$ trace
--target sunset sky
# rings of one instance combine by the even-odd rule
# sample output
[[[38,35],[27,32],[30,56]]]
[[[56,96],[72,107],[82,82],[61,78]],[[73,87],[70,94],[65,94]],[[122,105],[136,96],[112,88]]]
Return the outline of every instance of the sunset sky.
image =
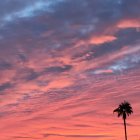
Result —
[[[126,100],[130,102],[133,108],[134,112],[127,120],[128,140],[140,140],[140,0],[0,0],[0,140],[124,140],[124,128],[122,118],[117,118],[117,114],[113,114],[113,110],[122,102]]]

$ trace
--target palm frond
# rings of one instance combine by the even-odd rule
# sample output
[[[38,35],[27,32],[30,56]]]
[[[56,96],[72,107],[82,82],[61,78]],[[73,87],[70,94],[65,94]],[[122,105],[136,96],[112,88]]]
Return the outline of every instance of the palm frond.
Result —
[[[123,102],[120,104],[119,104],[118,108],[117,108],[112,112],[114,113],[115,111],[118,115],[118,117],[122,116],[124,120],[125,119],[127,119],[125,118],[133,113],[133,110],[129,102],[125,101]]]

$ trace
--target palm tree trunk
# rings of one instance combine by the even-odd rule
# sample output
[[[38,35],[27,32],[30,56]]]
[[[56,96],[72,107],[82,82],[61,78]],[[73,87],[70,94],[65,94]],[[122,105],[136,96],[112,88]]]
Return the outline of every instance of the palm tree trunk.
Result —
[[[127,140],[127,135],[126,126],[126,122],[124,118],[124,123],[125,135],[125,140]]]

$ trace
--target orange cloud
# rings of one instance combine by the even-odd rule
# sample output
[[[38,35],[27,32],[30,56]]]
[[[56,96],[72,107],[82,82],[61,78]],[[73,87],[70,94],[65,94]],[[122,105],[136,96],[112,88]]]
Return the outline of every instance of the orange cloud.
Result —
[[[115,36],[109,35],[102,35],[100,36],[96,36],[92,37],[89,41],[90,44],[102,44],[106,42],[111,42],[117,39]]]
[[[77,42],[76,43],[75,47],[79,47],[84,45],[85,46],[89,44],[93,44],[98,45],[108,42],[111,42],[117,39],[115,36],[111,35],[100,35],[98,36],[93,36],[89,38],[89,39],[85,41],[86,40],[80,40]]]
[[[126,19],[128,20],[123,20],[118,23],[117,27],[120,28],[139,28],[140,26],[140,20],[134,19]]]

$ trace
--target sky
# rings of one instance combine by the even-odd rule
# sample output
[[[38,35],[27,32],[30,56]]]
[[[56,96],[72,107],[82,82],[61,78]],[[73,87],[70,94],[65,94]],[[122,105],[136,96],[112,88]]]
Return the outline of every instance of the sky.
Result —
[[[113,110],[122,102],[125,100],[130,102],[133,108],[134,112],[127,120],[128,139],[133,140],[140,140],[140,55],[140,0],[1,0],[0,3],[0,140],[104,140],[120,140],[124,139],[124,128],[122,118],[118,118],[117,114],[113,114]]]

